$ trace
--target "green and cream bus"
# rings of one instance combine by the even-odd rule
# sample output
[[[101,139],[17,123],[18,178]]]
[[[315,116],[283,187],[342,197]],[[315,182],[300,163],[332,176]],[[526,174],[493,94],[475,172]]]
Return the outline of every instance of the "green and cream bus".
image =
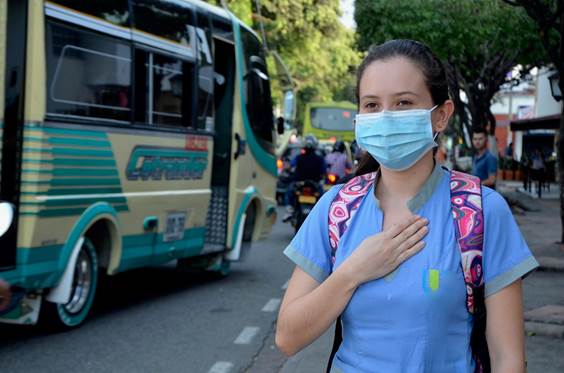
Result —
[[[180,266],[200,266],[226,275],[230,261],[239,260],[243,246],[268,234],[276,219],[275,200],[276,161],[274,155],[275,134],[269,79],[263,49],[257,35],[228,11],[197,0],[0,0],[0,277],[24,289],[26,294],[15,309],[1,317],[3,322],[35,323],[40,315],[63,327],[81,325],[91,308],[100,274],[112,275],[135,268],[177,260]]]
[[[303,132],[303,135],[313,135],[323,143],[330,142],[334,143],[337,140],[345,141],[349,143],[353,142],[355,138],[353,122],[355,116],[357,112],[357,106],[349,102],[312,102],[307,104],[306,103]]]

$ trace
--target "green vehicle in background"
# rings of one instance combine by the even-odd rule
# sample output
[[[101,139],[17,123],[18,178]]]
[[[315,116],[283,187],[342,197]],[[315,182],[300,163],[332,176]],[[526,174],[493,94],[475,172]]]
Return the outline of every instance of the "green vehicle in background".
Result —
[[[323,144],[327,142],[333,143],[338,140],[341,140],[348,143],[352,143],[355,137],[353,123],[354,117],[357,112],[357,106],[349,102],[311,102],[306,105],[303,130],[303,135],[313,135]]]

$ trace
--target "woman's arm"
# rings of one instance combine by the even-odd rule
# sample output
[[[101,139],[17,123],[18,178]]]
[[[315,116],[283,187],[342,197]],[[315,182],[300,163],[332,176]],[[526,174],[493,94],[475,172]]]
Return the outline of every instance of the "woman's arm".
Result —
[[[288,285],[279,313],[276,335],[276,343],[280,350],[289,357],[308,345],[323,334],[344,310],[356,288],[354,282],[343,272],[338,269],[320,284],[308,274],[296,266]]]
[[[525,345],[521,280],[520,279],[485,299],[485,303],[487,312],[487,319],[486,334],[493,373],[525,373]]]

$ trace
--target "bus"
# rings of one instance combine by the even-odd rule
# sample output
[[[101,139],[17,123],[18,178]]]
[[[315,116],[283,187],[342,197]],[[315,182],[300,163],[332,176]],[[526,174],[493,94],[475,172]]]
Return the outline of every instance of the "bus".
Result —
[[[231,262],[240,259],[243,248],[268,234],[276,219],[275,187],[277,174],[275,151],[276,140],[269,80],[262,43],[255,33],[227,10],[196,0],[0,0],[0,277],[22,290],[21,300],[10,312],[0,316],[3,322],[31,324],[44,319],[50,324],[70,329],[83,323],[91,308],[100,276],[177,260],[179,267],[199,267],[226,276]]]
[[[349,102],[314,102],[306,104],[303,131],[303,135],[313,135],[322,143],[332,142],[333,143],[337,140],[341,140],[350,143],[354,142],[355,136],[353,122],[357,109],[356,105]]]

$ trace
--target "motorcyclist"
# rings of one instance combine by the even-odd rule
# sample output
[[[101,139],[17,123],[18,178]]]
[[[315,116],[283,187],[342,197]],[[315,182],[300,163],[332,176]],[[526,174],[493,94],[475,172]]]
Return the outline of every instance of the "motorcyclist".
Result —
[[[345,150],[345,145],[343,141],[337,140],[333,147],[333,151],[326,156],[325,160],[327,164],[328,168],[328,173],[335,175],[339,179],[347,175],[347,170],[351,170],[352,166],[348,159]]]
[[[310,180],[317,182],[324,180],[327,167],[324,158],[316,153],[317,139],[312,135],[307,135],[304,140],[304,145],[302,153],[298,155],[291,161],[291,165],[294,169],[293,181],[289,185],[286,195],[286,204],[288,213],[284,216],[283,221],[285,222],[289,220],[293,213],[293,208],[295,201],[294,191],[296,182]]]

